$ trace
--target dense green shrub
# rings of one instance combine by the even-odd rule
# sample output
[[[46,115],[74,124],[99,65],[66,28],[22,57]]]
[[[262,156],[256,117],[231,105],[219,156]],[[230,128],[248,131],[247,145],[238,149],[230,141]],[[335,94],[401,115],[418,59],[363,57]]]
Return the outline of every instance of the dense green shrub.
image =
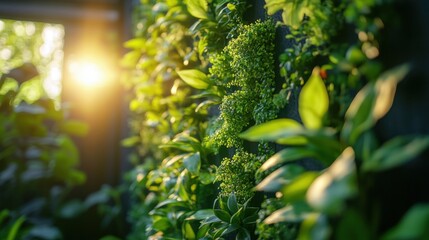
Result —
[[[210,61],[214,65],[210,68],[210,72],[215,84],[225,89],[225,95],[220,106],[220,120],[223,126],[215,132],[213,139],[216,145],[230,147],[237,147],[241,145],[238,134],[255,122],[260,123],[275,118],[278,110],[273,102],[274,80],[274,59],[273,55],[274,47],[273,43],[275,31],[274,23],[270,21],[259,22],[249,25],[245,25],[239,30],[240,34],[228,44],[220,54],[215,54]]]

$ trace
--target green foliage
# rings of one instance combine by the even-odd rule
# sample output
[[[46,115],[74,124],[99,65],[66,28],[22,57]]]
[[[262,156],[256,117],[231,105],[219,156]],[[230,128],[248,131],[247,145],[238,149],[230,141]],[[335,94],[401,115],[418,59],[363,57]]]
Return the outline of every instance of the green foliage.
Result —
[[[25,64],[22,66],[14,69],[0,77],[0,87],[6,87],[5,82],[15,81],[17,87],[6,91],[0,95],[0,123],[3,127],[0,133],[0,180],[0,190],[2,194],[2,200],[0,204],[0,210],[9,209],[12,223],[7,239],[13,239],[17,236],[30,238],[53,239],[62,238],[60,229],[56,226],[58,220],[68,218],[61,214],[67,205],[66,196],[72,187],[85,181],[85,175],[77,169],[78,161],[78,152],[69,134],[83,135],[86,131],[86,126],[79,122],[69,120],[65,118],[66,113],[61,109],[56,109],[54,100],[46,98],[39,99],[31,104],[21,100],[19,96],[26,81],[30,81],[38,73],[33,64]],[[25,224],[21,225],[25,219]]]
[[[241,25],[243,22],[242,17],[249,5],[243,0],[217,0],[213,1],[199,0],[187,0],[187,8],[191,15],[200,19],[192,25],[190,29],[198,40],[198,44],[196,44],[196,48],[200,56],[204,58],[220,51],[225,47],[230,40],[236,38]]]
[[[358,239],[376,239],[384,235],[377,230],[380,225],[379,208],[367,205],[368,183],[378,174],[406,163],[428,148],[427,136],[403,136],[380,145],[372,132],[373,126],[390,110],[398,82],[410,72],[410,66],[406,64],[388,70],[378,57],[380,53],[378,38],[385,21],[371,10],[377,5],[382,9],[386,1],[351,1],[347,2],[328,0],[284,1],[266,0],[266,7],[270,15],[282,10],[283,24],[275,24],[270,20],[245,23],[242,17],[248,6],[244,1],[223,1],[189,0],[185,1],[142,2],[138,12],[140,21],[136,23],[137,37],[124,44],[132,51],[123,58],[123,65],[131,70],[126,83],[133,93],[130,108],[133,115],[131,122],[133,135],[123,142],[128,146],[135,146],[137,151],[131,158],[136,167],[127,175],[133,202],[128,216],[133,228],[128,239],[346,239],[351,235]],[[276,27],[288,28],[286,37],[287,47],[280,57],[280,76],[285,80],[281,89],[275,89],[274,56]],[[418,214],[414,211],[393,230],[385,235],[387,239],[404,236],[419,237],[424,236],[424,224],[415,227],[416,235],[410,234],[405,230],[414,219],[424,220],[426,209],[420,208],[424,213]],[[298,92],[298,117],[276,119],[278,114]],[[286,146],[274,156],[267,141]],[[265,202],[255,197],[250,208],[248,199],[255,195],[254,191],[259,191],[258,196],[265,194]],[[244,140],[258,142],[257,146]],[[220,192],[214,190],[219,186]]]
[[[243,202],[244,200],[249,198],[253,196],[253,192],[252,190],[255,185],[255,174],[257,170],[261,166],[261,161],[254,154],[248,153],[242,150],[238,150],[232,158],[224,158],[221,163],[218,169],[216,178],[220,183],[221,195],[227,195],[230,193],[235,193],[239,202]]]
[[[222,100],[220,108],[220,119],[222,126],[216,130],[213,140],[216,145],[230,147],[242,145],[237,136],[242,131],[254,122],[261,123],[276,117],[278,110],[273,102],[274,80],[273,58],[274,24],[270,21],[265,21],[243,26],[239,36],[231,41],[221,54],[215,55],[210,61],[214,64],[210,69],[211,76],[216,84],[226,89],[226,95]]]
[[[316,230],[328,233],[328,229],[338,227],[338,234],[344,237],[349,228],[361,232],[349,225],[359,221],[363,224],[357,226],[364,230],[368,227],[364,220],[360,220],[362,216],[353,215],[353,211],[359,210],[362,206],[357,205],[348,206],[348,202],[362,193],[357,190],[362,188],[356,177],[367,171],[382,171],[397,166],[413,159],[428,147],[427,137],[400,137],[384,144],[371,153],[357,153],[358,156],[364,156],[361,169],[356,169],[355,151],[364,151],[353,144],[345,149],[343,144],[353,142],[349,136],[345,141],[330,139],[331,144],[313,145],[316,135],[312,134],[313,129],[306,129],[296,130],[296,124],[273,124],[280,120],[274,120],[249,129],[240,136],[251,140],[260,139],[273,141],[287,137],[301,137],[306,140],[303,144],[306,148],[288,148],[275,155],[262,166],[260,170],[265,170],[276,165],[290,162],[272,173],[255,188],[260,191],[282,192],[285,207],[274,212],[264,220],[267,225],[280,222],[303,222],[299,237],[315,239],[311,232]],[[351,105],[347,117],[350,121],[365,122],[369,121],[371,125],[365,127],[367,132],[374,123],[389,110],[394,96],[394,90],[398,81],[406,75],[401,71],[390,70],[382,76],[396,73],[387,77],[383,77],[375,84],[370,83],[357,94],[356,98]],[[308,157],[316,159],[329,166],[319,174],[308,171],[302,171],[302,168],[291,168],[297,159]],[[331,226],[324,218],[329,217],[335,217],[346,211],[350,211],[350,220],[344,220],[337,225]],[[326,161],[325,151],[336,152],[342,148],[344,149],[337,159],[330,161]],[[300,106],[312,106],[320,99],[300,97]],[[357,104],[366,100],[361,100],[363,94],[374,91],[374,95],[370,100],[372,105]],[[383,84],[384,79],[390,79],[393,83],[382,92],[377,90],[379,86]],[[356,124],[352,126],[345,124],[343,131],[355,132],[362,125]],[[304,86],[301,95],[305,95],[312,89]],[[319,119],[316,121],[321,121],[323,116],[318,113]],[[315,84],[308,80],[307,84]],[[320,213],[314,216],[314,211]],[[362,111],[366,113],[359,116]],[[370,110],[362,110],[366,107]],[[380,111],[372,110],[376,108]]]
[[[222,237],[240,239],[252,239],[252,232],[249,231],[249,226],[253,226],[258,217],[258,208],[249,206],[250,199],[243,204],[238,203],[235,193],[232,193],[226,196],[220,196],[214,201],[213,212],[206,210],[199,210],[187,220],[193,220],[195,219],[202,220],[200,229],[197,234],[200,240],[203,237],[207,239],[218,239]],[[208,214],[202,214],[202,212],[206,213]]]

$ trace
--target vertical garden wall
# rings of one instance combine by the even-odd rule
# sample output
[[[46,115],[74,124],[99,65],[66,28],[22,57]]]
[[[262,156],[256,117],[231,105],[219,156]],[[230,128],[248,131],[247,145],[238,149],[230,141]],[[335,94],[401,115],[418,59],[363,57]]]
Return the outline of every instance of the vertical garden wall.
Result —
[[[128,219],[132,227],[128,239],[350,239],[421,239],[428,237],[427,222],[429,215],[428,194],[420,182],[428,179],[423,172],[428,170],[424,153],[429,145],[428,127],[404,123],[425,120],[424,103],[408,117],[408,103],[417,104],[427,90],[427,72],[422,68],[428,57],[426,18],[421,10],[429,7],[422,1],[347,1],[323,0],[293,1],[190,0],[186,1],[141,1],[135,12],[135,37],[124,44],[130,51],[123,57],[122,66],[129,69],[123,80],[130,91],[131,128],[134,135],[123,141],[124,145],[135,147],[135,152],[130,158],[135,167],[127,176],[131,197]],[[411,88],[425,87],[410,101]],[[416,173],[416,181],[401,180]],[[402,193],[410,183],[413,189]],[[395,98],[397,87],[401,97]],[[386,186],[394,179],[395,186]]]

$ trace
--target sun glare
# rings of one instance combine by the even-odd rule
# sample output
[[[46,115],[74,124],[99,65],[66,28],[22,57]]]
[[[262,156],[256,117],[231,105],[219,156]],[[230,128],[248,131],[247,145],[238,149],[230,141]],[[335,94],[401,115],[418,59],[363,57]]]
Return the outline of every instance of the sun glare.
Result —
[[[107,79],[107,75],[101,64],[94,61],[86,60],[79,61],[72,61],[70,64],[68,69],[73,79],[80,84],[87,86],[96,86],[101,84]]]

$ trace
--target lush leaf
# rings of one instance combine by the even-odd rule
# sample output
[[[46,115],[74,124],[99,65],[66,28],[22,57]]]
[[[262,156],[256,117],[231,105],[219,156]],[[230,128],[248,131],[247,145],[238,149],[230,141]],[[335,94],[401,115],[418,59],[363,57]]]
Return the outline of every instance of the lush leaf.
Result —
[[[296,121],[292,119],[276,119],[255,126],[240,134],[240,137],[250,141],[276,141],[280,140],[285,143],[294,144],[302,144],[306,142],[304,138],[298,137],[296,136],[303,131],[302,125]]]
[[[301,91],[299,98],[299,105],[298,107],[299,113],[305,127],[311,129],[317,129],[321,127],[323,122],[323,118],[327,111],[329,106],[329,99],[327,91],[324,82],[320,76],[319,68],[315,68],[310,78],[304,86]]]
[[[312,183],[307,192],[307,200],[309,204],[317,210],[328,213],[338,213],[343,209],[345,200],[355,194],[357,190],[357,186],[355,171],[356,171],[354,150],[350,147],[345,149],[335,162]]]
[[[407,136],[405,137],[398,137],[389,141],[379,148],[373,154],[369,159],[365,159],[362,166],[363,170],[368,171],[381,171],[389,169],[400,165],[412,160],[429,147],[429,137],[425,136]]]
[[[222,220],[222,221],[227,222],[229,223],[231,218],[231,216],[227,211],[220,209],[214,209],[214,212],[215,216]]]
[[[191,154],[185,156],[183,159],[183,163],[185,167],[186,168],[187,168],[189,172],[195,175],[196,175],[199,173],[201,165],[201,161],[200,154],[199,152]]]
[[[313,182],[319,175],[317,172],[313,172],[309,171],[300,175],[294,179],[288,184],[283,188],[282,192],[284,196],[284,199],[288,202],[292,202],[301,200],[305,199],[305,195],[308,189],[311,185]]]
[[[206,0],[188,0],[186,1],[188,10],[191,15],[197,18],[206,19],[208,19],[208,4]]]
[[[190,69],[188,70],[182,70],[177,72],[181,79],[188,84],[193,87],[197,89],[206,89],[209,85],[209,81],[207,75],[200,71],[195,69]]]
[[[227,205],[230,212],[231,213],[233,214],[237,212],[238,210],[238,205],[236,197],[234,193],[233,193],[229,195]]]

